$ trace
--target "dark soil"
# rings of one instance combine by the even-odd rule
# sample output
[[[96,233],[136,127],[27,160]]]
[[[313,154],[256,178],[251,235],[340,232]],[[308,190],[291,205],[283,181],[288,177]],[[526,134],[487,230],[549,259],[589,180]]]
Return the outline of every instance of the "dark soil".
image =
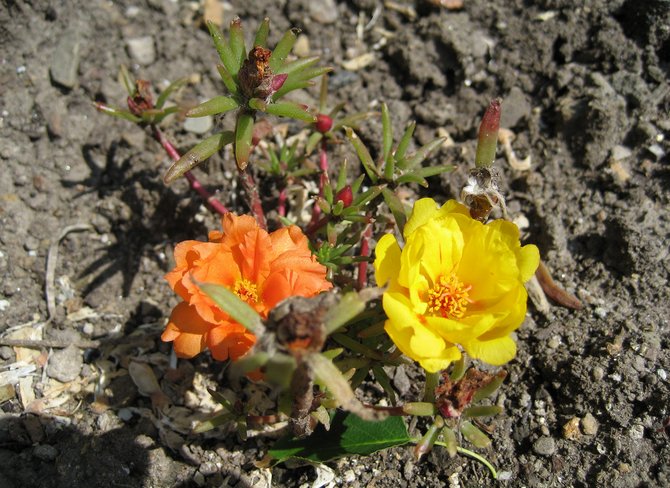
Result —
[[[95,112],[91,100],[122,105],[125,91],[117,81],[120,64],[129,66],[133,74],[164,88],[164,81],[200,73],[200,81],[183,92],[184,101],[196,102],[222,91],[215,67],[217,57],[206,32],[198,24],[200,3],[160,0],[103,2],[3,0],[0,4],[0,158],[4,167],[0,181],[0,333],[8,337],[72,342],[132,335],[138,339],[124,346],[108,342],[95,351],[71,348],[26,358],[26,350],[0,346],[0,373],[21,359],[38,367],[0,407],[0,485],[4,487],[167,486],[452,486],[605,487],[670,486],[668,422],[670,415],[669,233],[670,147],[670,3],[666,0],[535,0],[465,0],[463,10],[452,11],[418,0],[415,19],[387,6],[359,39],[355,26],[360,15],[366,24],[382,1],[356,0],[336,3],[337,21],[324,24],[313,16],[332,16],[331,1],[231,1],[225,10],[226,23],[239,14],[251,34],[264,16],[272,18],[271,45],[291,25],[307,34],[311,52],[336,69],[330,79],[331,102],[346,101],[348,111],[371,110],[384,100],[391,109],[397,134],[409,120],[417,120],[416,144],[425,143],[443,128],[455,142],[433,159],[459,168],[421,192],[439,199],[457,196],[473,159],[478,122],[491,97],[503,97],[503,125],[514,131],[517,155],[533,157],[531,171],[513,170],[499,154],[511,214],[528,218],[527,241],[536,243],[555,279],[586,304],[580,312],[555,306],[545,313],[531,306],[528,319],[518,334],[519,353],[498,399],[506,414],[494,423],[493,446],[484,453],[501,473],[496,482],[478,462],[437,449],[417,464],[408,448],[398,448],[365,458],[350,458],[329,464],[333,471],[306,466],[259,469],[253,464],[268,446],[267,436],[238,441],[234,433],[192,436],[179,418],[209,409],[203,385],[219,382],[222,368],[203,357],[181,364],[177,374],[161,383],[176,406],[166,418],[153,415],[151,400],[140,394],[126,372],[129,358],[142,356],[160,377],[167,369],[170,347],[159,340],[161,325],[177,300],[161,277],[169,268],[174,243],[189,238],[203,239],[218,220],[182,180],[167,189],[161,179],[170,162],[158,144],[130,124]],[[246,211],[235,190],[231,161],[223,155],[196,172],[231,208]],[[91,226],[62,238],[55,274],[56,317],[46,326],[45,284],[47,252],[65,228],[79,223]],[[127,40],[150,35],[156,52],[142,66],[129,56]],[[183,121],[173,120],[166,131],[182,151],[201,137],[183,129]],[[109,409],[93,403],[93,390],[103,369],[112,375],[108,387]],[[374,53],[374,62],[358,71],[346,71],[340,63],[367,52]],[[55,61],[73,66],[73,86],[48,70]],[[361,137],[374,145],[382,126],[374,118],[361,127]],[[66,371],[49,371],[46,361]]]

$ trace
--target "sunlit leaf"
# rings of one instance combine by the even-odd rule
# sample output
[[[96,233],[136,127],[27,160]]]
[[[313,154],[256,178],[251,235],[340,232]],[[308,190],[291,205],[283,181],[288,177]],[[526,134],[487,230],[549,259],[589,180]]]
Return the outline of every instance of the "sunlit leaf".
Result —
[[[211,136],[197,144],[170,167],[164,177],[165,184],[170,184],[187,172],[220,150],[226,145],[233,142],[233,133],[229,131],[225,131]]]
[[[389,417],[384,420],[376,422],[363,420],[355,415],[337,411],[332,421],[328,432],[321,426],[309,437],[304,439],[286,438],[279,441],[269,450],[269,454],[278,462],[282,462],[292,458],[304,459],[314,462],[325,462],[351,454],[368,455],[380,450],[407,444],[410,440],[405,424],[401,417]]]

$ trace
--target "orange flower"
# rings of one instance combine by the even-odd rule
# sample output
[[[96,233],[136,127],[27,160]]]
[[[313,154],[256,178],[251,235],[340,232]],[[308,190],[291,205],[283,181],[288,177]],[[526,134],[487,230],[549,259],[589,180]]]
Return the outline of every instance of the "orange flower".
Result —
[[[177,305],[172,313],[167,327],[161,337],[165,342],[173,341],[175,351],[179,357],[190,358],[208,348],[216,360],[236,359],[244,355],[255,343],[255,336],[231,318],[197,287],[196,282],[224,285],[252,307],[264,318],[277,303],[291,296],[309,297],[331,288],[332,284],[325,279],[327,269],[317,262],[309,249],[307,239],[299,227],[293,226],[270,233],[260,228],[251,216],[238,216],[228,213],[222,219],[223,231],[210,231],[209,242],[187,241],[178,244],[175,249],[176,267],[165,276],[171,287],[184,301]]]

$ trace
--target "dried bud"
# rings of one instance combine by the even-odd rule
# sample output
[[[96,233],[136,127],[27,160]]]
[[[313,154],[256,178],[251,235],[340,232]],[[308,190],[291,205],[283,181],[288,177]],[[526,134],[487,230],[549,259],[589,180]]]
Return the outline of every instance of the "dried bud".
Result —
[[[350,185],[346,185],[336,194],[335,198],[335,202],[342,201],[345,208],[349,207],[353,201],[353,195],[352,190]]]
[[[331,130],[332,126],[333,126],[333,122],[332,118],[327,115],[323,114],[317,114],[317,119],[315,125],[316,130],[321,133],[325,133]]]
[[[272,72],[269,66],[269,62],[272,52],[260,46],[255,46],[249,53],[248,58],[244,60],[238,74],[238,79],[243,93],[249,98],[257,96],[261,98],[266,98],[268,93],[272,90],[273,78]]]
[[[133,115],[140,116],[146,111],[154,108],[153,98],[151,92],[151,84],[148,80],[136,80],[135,90],[132,96],[127,97],[127,104],[130,111]]]
[[[447,373],[443,373],[443,383],[435,389],[436,404],[443,417],[448,418],[459,418],[464,410],[472,401],[475,394],[480,390],[485,387],[500,375],[507,375],[504,371],[494,375],[472,368],[466,372],[464,377],[457,381],[452,381]]]

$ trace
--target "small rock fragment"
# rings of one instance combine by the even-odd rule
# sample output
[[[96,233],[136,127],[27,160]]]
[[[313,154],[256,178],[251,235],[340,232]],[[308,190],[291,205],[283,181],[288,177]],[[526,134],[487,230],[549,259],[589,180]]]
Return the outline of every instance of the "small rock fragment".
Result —
[[[337,6],[334,0],[314,0],[309,3],[309,13],[313,20],[321,24],[330,24],[335,22],[338,18],[338,13]]]
[[[187,118],[184,122],[184,129],[189,132],[197,134],[203,134],[208,132],[213,126],[213,120],[211,116],[207,116],[203,117],[191,118]]]
[[[53,446],[44,444],[46,445],[38,445],[34,447],[33,452],[33,456],[43,461],[48,462],[53,462],[57,457],[59,452],[58,449]]]
[[[149,65],[155,61],[156,55],[155,47],[153,38],[150,36],[142,36],[144,37],[133,38],[126,40],[129,55],[137,62],[142,65]]]
[[[66,348],[55,352],[50,357],[47,369],[47,375],[52,378],[64,383],[72,381],[79,376],[83,362],[82,354],[76,346],[71,345]]]
[[[293,48],[293,52],[296,56],[300,58],[309,56],[310,52],[310,47],[309,38],[304,34],[300,34],[297,38]]]
[[[578,417],[574,417],[568,421],[563,427],[563,438],[570,440],[577,440],[580,436],[580,432],[579,428],[580,424],[580,420]]]
[[[50,73],[53,82],[63,87],[71,89],[76,85],[77,79],[77,74],[80,58],[80,41],[78,33],[74,31],[66,31],[58,43],[53,55],[50,66]]]
[[[537,454],[543,456],[548,457],[554,454],[556,450],[555,440],[551,437],[543,436],[534,442],[533,447],[533,451]]]
[[[587,413],[581,420],[581,429],[584,435],[593,436],[597,434],[599,426],[598,422],[595,418],[591,413]]]

